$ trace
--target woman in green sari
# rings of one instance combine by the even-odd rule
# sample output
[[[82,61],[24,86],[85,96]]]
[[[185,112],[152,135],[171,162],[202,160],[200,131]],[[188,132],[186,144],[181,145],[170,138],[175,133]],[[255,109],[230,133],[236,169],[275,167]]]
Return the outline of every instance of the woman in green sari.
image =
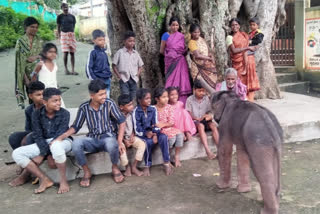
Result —
[[[26,98],[25,87],[29,84],[30,80],[30,76],[40,58],[39,54],[40,54],[42,46],[42,42],[39,36],[36,35],[38,31],[39,23],[35,18],[31,17],[27,17],[24,21],[25,34],[17,40],[15,50],[16,54],[15,63],[15,92],[18,104],[23,110],[25,106],[24,101]]]

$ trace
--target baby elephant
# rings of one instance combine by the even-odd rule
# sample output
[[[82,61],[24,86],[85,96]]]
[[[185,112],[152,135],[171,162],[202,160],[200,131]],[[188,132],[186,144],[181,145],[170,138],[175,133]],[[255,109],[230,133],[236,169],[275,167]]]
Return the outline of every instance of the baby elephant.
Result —
[[[279,206],[280,176],[280,169],[281,145],[283,141],[283,131],[275,115],[265,108],[254,103],[240,100],[234,92],[224,91],[213,94],[212,107],[216,120],[219,124],[218,128],[220,137],[218,148],[218,155],[220,171],[220,175],[219,179],[216,183],[219,188],[226,188],[230,187],[231,171],[232,145],[236,143],[237,155],[238,192],[246,192],[251,191],[251,187],[249,178],[250,164],[251,162],[252,169],[260,185],[262,195],[264,202],[264,207],[261,211],[262,214],[278,214]]]

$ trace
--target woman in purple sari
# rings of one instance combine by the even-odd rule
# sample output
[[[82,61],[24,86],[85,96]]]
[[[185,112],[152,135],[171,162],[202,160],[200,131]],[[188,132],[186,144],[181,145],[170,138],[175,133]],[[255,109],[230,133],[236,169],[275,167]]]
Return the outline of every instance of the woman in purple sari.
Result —
[[[170,30],[162,35],[161,41],[160,52],[162,54],[164,54],[165,58],[165,89],[172,86],[179,87],[179,100],[185,104],[187,97],[192,93],[192,89],[190,83],[188,67],[184,54],[186,53],[184,35],[178,31],[179,29],[179,19],[175,17],[172,17],[169,22]]]

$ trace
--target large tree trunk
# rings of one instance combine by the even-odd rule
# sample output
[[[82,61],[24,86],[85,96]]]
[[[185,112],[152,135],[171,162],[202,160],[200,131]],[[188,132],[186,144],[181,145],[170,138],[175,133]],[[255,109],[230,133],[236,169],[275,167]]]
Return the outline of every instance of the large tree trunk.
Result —
[[[267,0],[269,1],[258,0],[193,0],[107,0],[109,13],[108,16],[109,30],[108,32],[110,39],[112,53],[122,46],[122,41],[123,33],[128,30],[133,30],[136,34],[136,48],[140,54],[145,64],[145,70],[142,76],[140,86],[151,88],[164,84],[163,71],[164,70],[163,59],[159,53],[161,35],[167,30],[168,22],[172,16],[176,16],[180,18],[181,22],[182,31],[187,37],[188,27],[193,21],[197,20],[200,24],[204,37],[213,49],[218,72],[222,75],[228,63],[228,56],[226,48],[225,39],[230,30],[229,25],[229,20],[234,17],[238,17],[243,21],[242,30],[248,31],[248,22],[249,18],[256,16],[260,19],[262,31],[265,35],[261,48],[256,52],[256,65],[261,85],[261,89],[257,96],[259,98],[280,98],[280,91],[276,80],[274,68],[270,58],[270,54],[271,42],[276,33],[285,20],[285,9],[284,11],[285,0]],[[118,90],[113,90],[113,98],[118,94]]]

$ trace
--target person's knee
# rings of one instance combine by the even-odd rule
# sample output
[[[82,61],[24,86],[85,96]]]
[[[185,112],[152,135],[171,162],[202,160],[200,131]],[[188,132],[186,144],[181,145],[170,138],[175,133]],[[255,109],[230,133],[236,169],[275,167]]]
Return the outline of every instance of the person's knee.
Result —
[[[108,138],[103,142],[105,143],[105,147],[107,151],[107,152],[111,153],[118,152],[119,150],[119,146],[116,139],[114,138]]]
[[[146,145],[147,149],[148,148],[153,146],[154,144],[152,138],[147,138],[145,139]]]
[[[179,147],[183,147],[184,139],[184,138],[183,134],[178,134],[176,137],[176,145],[174,146]]]
[[[18,148],[13,151],[12,156],[13,160],[17,163],[16,164],[24,168],[27,166],[30,161],[30,159],[23,154],[22,150]]]
[[[53,158],[55,162],[56,163],[60,164],[66,162],[66,158],[67,159],[65,152],[64,154],[57,155],[53,155]]]
[[[15,133],[14,133],[10,135],[8,139],[9,145],[10,145],[12,149],[16,149],[17,147],[16,146],[17,144],[16,140],[17,142],[16,135]]]
[[[56,163],[64,163],[66,160],[66,155],[64,150],[61,144],[62,143],[57,142],[53,144],[52,144],[50,148],[50,150],[52,154],[52,156]]]
[[[72,151],[75,153],[83,151],[83,144],[81,139],[75,139],[72,144]]]
[[[205,130],[205,126],[201,123],[199,123],[196,125],[198,132],[203,131]]]
[[[128,160],[127,153],[123,153],[120,157],[120,162],[121,166],[127,166],[129,162]]]
[[[161,142],[167,142],[168,140],[167,136],[164,134],[160,134],[158,137],[159,144]]]

